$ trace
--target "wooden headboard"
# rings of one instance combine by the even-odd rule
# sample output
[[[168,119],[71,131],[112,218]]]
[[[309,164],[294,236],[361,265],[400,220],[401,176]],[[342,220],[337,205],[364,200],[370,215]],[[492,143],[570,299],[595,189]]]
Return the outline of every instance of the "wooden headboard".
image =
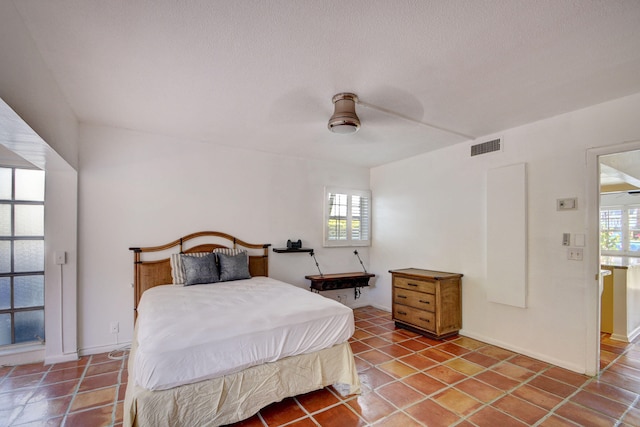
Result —
[[[134,321],[137,316],[137,308],[144,291],[155,286],[168,284],[172,283],[170,260],[170,253],[212,252],[214,248],[232,248],[247,249],[249,256],[249,269],[251,276],[268,276],[268,249],[271,244],[255,244],[247,243],[235,237],[225,233],[212,231],[204,231],[187,235],[164,245],[149,247],[133,247],[128,249],[134,252]],[[148,260],[143,260],[144,254],[164,251],[168,253],[167,258]],[[216,243],[202,243],[203,238],[207,240],[216,241]]]

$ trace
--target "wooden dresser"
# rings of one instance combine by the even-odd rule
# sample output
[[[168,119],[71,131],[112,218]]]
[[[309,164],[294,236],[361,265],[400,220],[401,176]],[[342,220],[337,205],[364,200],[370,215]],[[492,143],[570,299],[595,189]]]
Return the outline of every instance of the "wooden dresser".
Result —
[[[456,334],[462,326],[461,287],[462,274],[435,271],[411,268],[388,271],[392,274],[393,306],[393,318],[397,326],[439,339]]]

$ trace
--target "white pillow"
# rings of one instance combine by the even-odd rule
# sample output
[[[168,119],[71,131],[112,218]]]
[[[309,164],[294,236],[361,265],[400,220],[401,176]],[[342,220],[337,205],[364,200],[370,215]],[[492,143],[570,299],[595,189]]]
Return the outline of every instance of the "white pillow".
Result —
[[[242,253],[246,253],[247,251],[242,249],[228,248],[216,248],[212,251],[215,253],[221,253],[227,255],[234,256]]]

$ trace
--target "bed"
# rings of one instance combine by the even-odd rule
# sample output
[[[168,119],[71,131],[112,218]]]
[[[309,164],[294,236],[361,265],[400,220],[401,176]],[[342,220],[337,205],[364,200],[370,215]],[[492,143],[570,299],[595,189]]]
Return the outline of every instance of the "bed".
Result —
[[[124,404],[124,426],[198,425],[213,426],[233,423],[250,417],[269,404],[331,385],[344,395],[360,393],[360,385],[354,360],[348,340],[354,331],[353,313],[348,307],[314,293],[268,277],[268,244],[250,244],[225,233],[208,231],[191,234],[161,246],[130,248],[134,255],[134,314],[136,321],[128,368],[129,375]],[[209,269],[211,258],[216,260],[217,272]]]

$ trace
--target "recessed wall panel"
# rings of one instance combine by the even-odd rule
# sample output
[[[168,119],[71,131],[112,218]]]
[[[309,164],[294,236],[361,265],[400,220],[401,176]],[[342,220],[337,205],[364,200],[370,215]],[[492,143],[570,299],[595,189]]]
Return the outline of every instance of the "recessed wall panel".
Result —
[[[526,308],[527,246],[527,217],[526,164],[523,163],[490,170],[487,174],[487,297],[489,301],[519,307]]]

